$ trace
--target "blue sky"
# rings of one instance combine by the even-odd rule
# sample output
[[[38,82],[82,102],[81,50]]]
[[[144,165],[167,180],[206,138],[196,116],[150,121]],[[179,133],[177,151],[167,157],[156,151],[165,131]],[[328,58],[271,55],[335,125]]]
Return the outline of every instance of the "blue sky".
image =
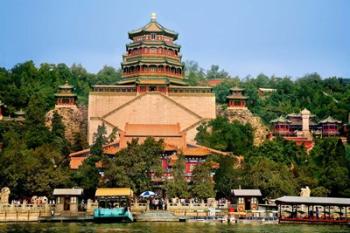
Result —
[[[350,77],[350,0],[199,0],[41,0],[0,0],[0,66],[10,68],[16,64],[28,60],[33,60],[37,65],[44,62],[52,63],[81,64],[91,72],[96,72],[106,65],[119,68],[122,55],[128,42],[127,32],[142,26],[149,22],[151,13],[156,11],[160,24],[176,31],[180,34],[178,42],[182,47],[183,60],[196,60],[199,65],[207,69],[213,64],[217,64],[234,76],[238,75],[242,77],[263,73],[271,75],[299,77],[307,73],[317,72],[324,77],[333,76]]]

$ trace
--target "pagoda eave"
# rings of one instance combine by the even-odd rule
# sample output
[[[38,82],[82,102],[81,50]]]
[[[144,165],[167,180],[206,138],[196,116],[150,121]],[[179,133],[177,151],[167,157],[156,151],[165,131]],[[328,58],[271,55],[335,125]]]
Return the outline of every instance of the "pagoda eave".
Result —
[[[151,41],[141,41],[133,42],[129,44],[126,45],[126,49],[132,48],[143,47],[147,47],[156,45],[161,47],[163,48],[170,47],[178,49],[182,48],[180,47],[182,46],[175,43],[170,43],[162,41],[155,41],[149,40]]]
[[[230,99],[248,99],[248,97],[242,96],[228,96],[225,98]]]
[[[68,94],[70,93],[64,94],[61,93],[53,95],[56,97],[77,97],[77,95],[75,94]]]
[[[136,59],[132,61],[122,62],[121,64],[122,68],[126,66],[138,64],[139,65],[155,65],[153,64],[162,65],[175,65],[173,66],[183,67],[183,64],[179,62],[173,61],[174,60],[163,58],[165,59],[156,58],[158,59],[144,59],[146,58],[141,56],[140,55],[141,59]]]
[[[178,33],[167,31],[148,31],[141,29],[143,30],[139,30],[128,32],[128,37],[129,39],[133,39],[134,37],[143,35],[149,33],[156,33],[161,35],[168,36],[174,40],[174,41],[178,39]]]

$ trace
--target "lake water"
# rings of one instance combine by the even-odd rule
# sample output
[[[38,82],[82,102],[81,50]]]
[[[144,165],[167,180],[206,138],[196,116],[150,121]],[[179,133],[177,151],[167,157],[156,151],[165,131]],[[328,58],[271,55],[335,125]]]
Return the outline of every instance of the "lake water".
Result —
[[[0,224],[0,233],[6,232],[23,233],[45,232],[64,233],[92,232],[105,233],[115,232],[119,233],[123,232],[132,233],[182,233],[227,233],[231,232],[238,233],[271,233],[275,232],[284,233],[326,233],[330,232],[343,233],[350,233],[350,226],[326,225],[247,225],[243,224],[235,225],[231,225],[216,223],[142,223],[120,224],[105,224],[83,223],[30,223],[24,224],[20,224]]]

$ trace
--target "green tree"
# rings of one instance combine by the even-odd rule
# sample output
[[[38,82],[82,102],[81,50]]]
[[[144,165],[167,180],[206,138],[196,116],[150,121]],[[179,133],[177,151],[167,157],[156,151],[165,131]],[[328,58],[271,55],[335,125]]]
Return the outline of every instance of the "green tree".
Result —
[[[58,111],[54,111],[52,121],[52,135],[57,137],[64,138],[65,136],[65,127],[62,121],[62,116],[61,116],[56,112]]]
[[[122,169],[123,171],[119,173],[124,177],[121,178],[123,185],[129,182],[128,186],[132,188],[136,193],[140,193],[151,188],[152,184],[152,176],[159,176],[161,173],[161,162],[159,158],[163,150],[163,141],[161,140],[157,141],[152,138],[147,138],[143,144],[139,144],[138,140],[134,139],[129,143],[126,148],[120,151],[116,155],[115,160],[116,166],[110,168],[117,169]]]
[[[10,187],[11,191],[11,195],[15,198],[31,197],[33,195],[40,195],[51,196],[54,187],[66,187],[70,185],[69,174],[69,169],[62,164],[63,159],[60,152],[53,145],[47,144],[39,146],[34,149],[28,149],[22,135],[14,131],[7,131],[4,136],[6,147],[0,155],[0,176],[4,178],[0,180],[0,185]],[[18,161],[21,161],[19,165]]]
[[[192,182],[191,193],[193,197],[196,197],[202,200],[206,200],[208,198],[215,197],[214,186],[211,175],[211,167],[210,163],[202,163],[204,164],[197,165],[194,169],[192,173]]]
[[[201,125],[197,128],[198,132],[196,136],[196,140],[199,144],[213,148],[219,150],[232,152],[235,154],[244,154],[249,151],[253,143],[253,132],[252,128],[250,124],[243,125],[237,122],[230,123],[227,118],[219,116],[215,119]]]
[[[242,184],[240,180],[242,176],[242,172],[239,168],[235,168],[235,161],[233,157],[229,156],[224,156],[226,157],[220,157],[219,162],[220,166],[219,167],[215,172],[214,178],[215,184],[215,188],[217,195],[218,199],[223,197],[229,199],[232,197],[231,190],[238,187]]]
[[[248,163],[245,174],[247,174],[246,178],[248,181],[248,186],[252,188],[260,188],[264,196],[271,198],[276,198],[285,195],[297,195],[297,185],[292,173],[289,167],[285,165],[271,160],[267,158],[262,157],[258,157]]]
[[[172,174],[173,178],[167,181],[165,185],[166,192],[168,197],[188,198],[189,197],[188,186],[187,182],[185,178],[185,159],[183,155],[184,154],[177,154],[177,159],[173,167]]]
[[[212,65],[208,71],[207,72],[206,77],[208,80],[217,79],[223,79],[230,78],[229,74],[224,70],[222,68],[220,71],[220,67],[217,65]]]
[[[104,122],[103,124],[98,126],[97,131],[94,135],[94,143],[91,147],[90,150],[91,154],[92,154],[101,158],[102,158],[103,154],[103,147],[107,142],[108,140],[106,136],[107,133],[106,128]]]
[[[95,192],[98,186],[100,178],[99,171],[97,167],[96,168],[96,163],[100,160],[95,155],[88,157],[78,169],[76,172],[72,174],[72,179],[75,183],[75,184],[84,189],[84,195],[89,198],[93,198],[95,196]]]
[[[30,99],[26,114],[25,124],[26,130],[25,134],[25,138],[28,148],[35,148],[42,145],[46,143],[50,143],[50,134],[49,130],[45,127],[45,105],[42,96],[38,94],[34,94]]]
[[[193,61],[186,61],[184,66],[185,68],[185,82],[186,80],[189,85],[199,85],[203,82],[205,81],[205,74],[203,69],[199,67],[198,63]]]
[[[96,74],[97,84],[114,84],[121,79],[121,74],[120,70],[116,70],[116,69],[110,66],[105,66]]]
[[[349,167],[350,168],[349,162],[346,158],[346,154],[344,146],[341,140],[334,138],[325,138],[317,141],[315,146],[311,152],[310,156],[313,161],[315,165],[313,170],[313,175],[319,180],[319,184],[329,191],[330,196],[348,196],[350,193],[350,184],[348,181],[350,177]]]
[[[52,125],[52,129],[51,132],[53,144],[57,147],[55,148],[59,148],[63,155],[68,155],[70,151],[69,144],[65,137],[65,127],[62,121],[62,116],[61,116],[56,112],[58,111],[54,111],[51,124]]]

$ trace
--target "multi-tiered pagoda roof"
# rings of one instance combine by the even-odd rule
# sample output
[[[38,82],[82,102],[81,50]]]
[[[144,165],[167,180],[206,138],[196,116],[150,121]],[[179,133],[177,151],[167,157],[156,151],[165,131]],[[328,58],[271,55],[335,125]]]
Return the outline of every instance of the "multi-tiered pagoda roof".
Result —
[[[180,85],[187,85],[183,80],[184,73],[183,70],[184,67],[181,61],[180,49],[181,47],[174,42],[178,37],[177,33],[164,27],[157,22],[155,14],[152,14],[151,21],[143,27],[132,31],[128,33],[129,37],[132,41],[132,42],[126,45],[126,54],[123,55],[123,60],[121,64],[123,80],[117,84],[145,84],[167,85],[171,84]]]

